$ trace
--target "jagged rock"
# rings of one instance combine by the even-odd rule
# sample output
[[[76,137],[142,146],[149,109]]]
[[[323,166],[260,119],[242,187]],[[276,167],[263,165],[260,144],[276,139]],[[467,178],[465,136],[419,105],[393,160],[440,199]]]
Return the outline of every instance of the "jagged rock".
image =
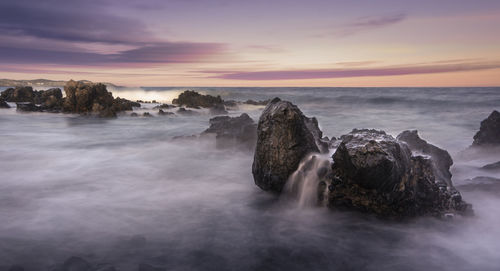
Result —
[[[435,146],[420,138],[416,129],[411,131],[407,130],[408,131],[404,131],[397,136],[397,140],[405,142],[416,155],[421,154],[430,156],[434,163],[433,164],[435,168],[435,174],[440,175],[440,179],[451,180],[451,174],[449,168],[453,165],[453,161],[451,157],[447,151],[439,148]]]
[[[7,103],[4,99],[0,97],[0,108],[10,108],[10,105],[8,104]]]
[[[40,106],[38,106],[31,102],[24,102],[22,103],[16,103],[16,108],[18,111],[31,112],[42,112],[43,110],[44,109]]]
[[[195,111],[183,108],[184,107],[182,107],[177,110],[177,112],[178,114],[183,115],[191,116],[195,115],[199,115],[199,113]]]
[[[9,102],[34,102],[34,92],[31,86],[24,86],[26,87],[21,87],[9,88],[3,91],[0,96],[2,98],[6,101]]]
[[[474,136],[473,146],[496,145],[500,145],[500,113],[495,110],[486,119],[481,122],[480,129]]]
[[[224,105],[222,104],[218,104],[212,107],[211,107],[209,111],[211,115],[226,115],[229,113],[226,110]]]
[[[175,104],[192,108],[197,108],[202,107],[209,108],[213,107],[217,105],[222,105],[223,101],[220,96],[215,97],[210,95],[202,95],[195,91],[186,90],[182,93],[177,98],[172,101],[173,104]]]
[[[161,116],[170,115],[176,115],[172,112],[170,112],[166,111],[168,112],[161,110],[163,109],[159,109],[158,115],[163,115]]]
[[[321,147],[316,144],[321,139],[314,136],[319,134],[315,127],[316,122],[304,116],[298,107],[289,102],[276,98],[268,103],[261,116],[258,123],[257,134],[257,141],[252,171],[255,182],[261,189],[280,193],[288,178],[297,168],[300,162],[307,154],[315,152],[320,152]]]
[[[245,149],[254,149],[257,135],[257,127],[253,120],[245,112],[238,117],[220,116],[210,119],[210,127],[201,134],[216,134],[216,145],[221,148],[234,147],[241,147]]]
[[[93,83],[84,83],[70,80],[64,88],[66,96],[63,106],[64,111],[69,113],[90,114],[95,114],[102,117],[116,117],[116,110],[113,106],[114,100],[112,93],[108,92],[105,85],[100,83],[95,84]]]
[[[399,141],[382,131],[363,129],[355,129],[350,133],[341,137],[342,141],[333,156],[333,161],[331,181],[329,187],[328,206],[332,208],[343,208],[363,211],[373,213],[383,217],[394,218],[412,217],[422,215],[443,216],[447,214],[465,214],[471,210],[470,205],[463,201],[459,192],[451,184],[451,180],[445,178],[450,175],[447,167],[448,174],[439,175],[435,173],[436,166],[433,159],[427,156],[414,155],[406,143]]]
[[[114,112],[127,111],[132,111],[133,109],[133,107],[139,107],[141,106],[140,103],[135,102],[125,99],[118,97],[117,98],[113,100],[112,108]]]
[[[482,167],[482,169],[487,170],[500,170],[500,161],[499,161],[495,163],[488,164]]]

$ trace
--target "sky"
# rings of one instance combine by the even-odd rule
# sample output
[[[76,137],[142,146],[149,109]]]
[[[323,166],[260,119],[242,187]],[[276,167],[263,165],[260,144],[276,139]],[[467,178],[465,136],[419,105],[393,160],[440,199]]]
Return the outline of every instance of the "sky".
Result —
[[[306,0],[141,0],[0,0],[0,78],[17,79],[90,80],[128,86],[312,86],[353,87],[362,86],[500,86],[500,1],[496,0]]]

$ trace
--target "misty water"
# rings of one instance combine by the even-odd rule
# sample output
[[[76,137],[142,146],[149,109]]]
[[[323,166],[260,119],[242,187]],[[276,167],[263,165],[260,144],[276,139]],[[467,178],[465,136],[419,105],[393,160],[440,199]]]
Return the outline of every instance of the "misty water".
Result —
[[[265,192],[255,186],[251,172],[253,152],[217,149],[213,140],[171,140],[176,136],[198,134],[208,127],[209,114],[202,109],[199,116],[158,116],[150,103],[137,112],[152,112],[153,118],[134,117],[124,114],[115,119],[95,119],[66,114],[36,113],[19,113],[14,109],[0,109],[0,271],[18,263],[28,270],[49,270],[72,256],[80,256],[93,264],[110,263],[120,270],[138,270],[139,263],[147,263],[166,270],[500,270],[500,189],[494,184],[481,184],[468,180],[477,176],[500,178],[500,172],[480,170],[480,166],[500,160],[499,151],[465,156],[462,151],[468,147],[481,122],[495,109],[500,109],[500,88],[196,88],[201,92],[241,101],[249,99],[260,100],[276,97],[292,101],[308,116],[315,116],[326,136],[340,136],[355,128],[379,128],[394,136],[405,129],[417,129],[421,137],[450,152],[455,162],[452,168],[453,182],[467,202],[472,203],[475,215],[471,217],[455,217],[451,220],[423,218],[405,222],[384,221],[366,214],[333,211],[320,207],[300,205]],[[114,89],[114,97],[169,102],[187,88]],[[231,117],[246,112],[256,121],[264,107],[246,105],[230,112]]]

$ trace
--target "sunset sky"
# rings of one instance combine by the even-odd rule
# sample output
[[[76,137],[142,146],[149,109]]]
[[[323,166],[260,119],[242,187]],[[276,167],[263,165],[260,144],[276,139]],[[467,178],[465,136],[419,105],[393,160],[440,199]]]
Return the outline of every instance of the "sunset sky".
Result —
[[[395,0],[290,0],[286,1],[278,0],[165,0],[138,1],[124,0],[1,0],[0,5],[0,78],[27,79],[81,80],[104,81],[127,86],[500,86],[500,0],[423,0],[417,1]]]

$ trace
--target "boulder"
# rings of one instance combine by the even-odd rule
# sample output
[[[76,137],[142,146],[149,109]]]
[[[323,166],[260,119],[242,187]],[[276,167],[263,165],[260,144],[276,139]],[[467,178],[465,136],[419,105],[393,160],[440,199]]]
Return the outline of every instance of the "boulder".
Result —
[[[299,108],[292,103],[275,98],[268,103],[259,119],[257,131],[257,140],[252,169],[254,180],[257,186],[264,190],[276,192],[281,192],[288,178],[297,168],[301,160],[309,153],[319,153],[322,147],[317,144],[321,138],[315,138],[319,133],[314,126],[317,122],[310,119],[303,115]]]
[[[100,83],[84,83],[71,80],[66,85],[64,89],[66,96],[63,105],[63,110],[68,113],[89,114],[96,115],[102,117],[116,117],[116,112],[121,111],[121,108],[115,102],[111,92],[108,92],[105,85]]]
[[[143,117],[154,117],[148,112],[144,112],[143,115]]]
[[[500,145],[500,113],[495,110],[488,116],[488,118],[482,121],[480,126],[480,130],[474,135],[474,140],[472,146],[498,145]]]
[[[9,88],[3,91],[0,96],[2,98],[7,102],[34,102],[34,92],[31,86],[24,86],[26,87],[21,87]]]
[[[420,138],[416,130],[404,131],[397,136],[397,140],[405,142],[409,147],[415,155],[428,155],[432,159],[435,170],[435,175],[439,175],[440,179],[447,180],[451,180],[451,174],[449,170],[453,164],[453,160],[447,151],[439,148],[435,146]]]
[[[471,210],[470,205],[464,202],[460,194],[451,184],[449,166],[445,168],[446,162],[441,165],[448,174],[436,174],[436,160],[428,155],[422,156],[412,152],[408,143],[396,139],[382,131],[363,129],[355,129],[350,133],[341,137],[341,142],[333,156],[332,172],[328,189],[328,207],[335,208],[357,210],[372,213],[385,218],[401,218],[418,216],[422,215],[443,216],[450,214],[465,214]],[[427,148],[441,154],[443,153],[431,147]]]
[[[220,116],[210,119],[210,127],[203,132],[202,135],[207,134],[216,134],[216,144],[218,148],[236,147],[251,150],[255,148],[255,146],[257,135],[257,126],[247,113],[243,113],[238,117]]]
[[[182,93],[176,99],[171,102],[180,106],[185,106],[189,108],[197,108],[202,107],[209,108],[213,107],[217,105],[223,105],[223,101],[220,96],[215,97],[210,95],[203,95],[195,91],[187,90]]]
[[[113,102],[112,107],[115,112],[126,111],[132,111],[133,109],[133,107],[141,107],[140,103],[131,101],[129,100],[118,97],[113,100]]]
[[[10,108],[10,106],[4,99],[0,97],[0,108]]]

